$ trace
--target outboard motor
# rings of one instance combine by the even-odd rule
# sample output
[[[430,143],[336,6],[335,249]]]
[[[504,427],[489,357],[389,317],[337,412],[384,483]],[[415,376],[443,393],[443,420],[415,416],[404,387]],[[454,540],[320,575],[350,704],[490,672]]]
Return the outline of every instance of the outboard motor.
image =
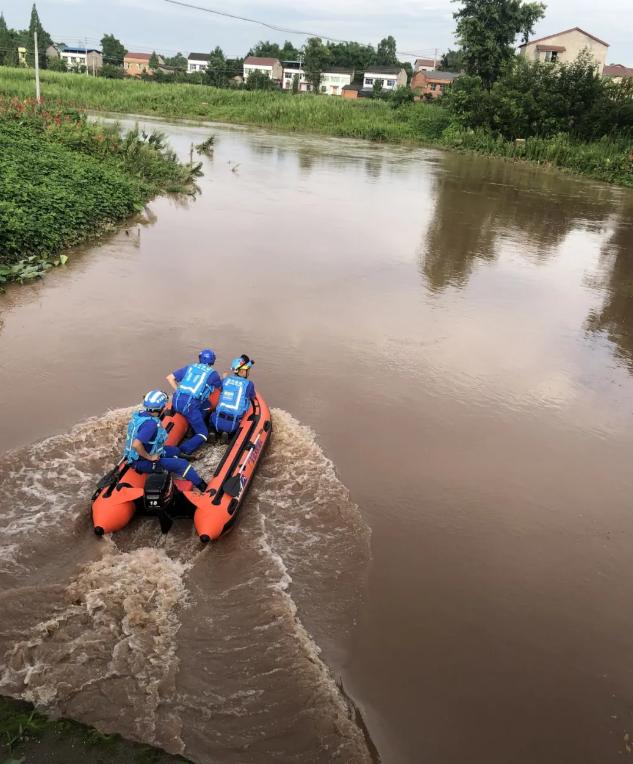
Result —
[[[156,514],[159,518],[162,532],[167,534],[172,524],[173,520],[168,511],[173,501],[174,495],[174,488],[171,475],[167,472],[155,472],[148,475],[145,484],[144,502],[145,510],[151,514]]]

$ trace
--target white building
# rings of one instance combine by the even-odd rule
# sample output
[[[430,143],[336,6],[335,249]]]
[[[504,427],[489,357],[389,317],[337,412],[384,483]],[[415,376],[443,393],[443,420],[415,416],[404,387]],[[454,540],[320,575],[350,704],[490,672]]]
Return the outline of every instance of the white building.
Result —
[[[437,60],[434,58],[420,58],[415,60],[414,66],[413,68],[414,72],[421,71],[431,71],[436,69]]]
[[[594,59],[599,72],[602,73],[604,68],[609,44],[577,27],[565,31],[527,42],[519,47],[520,54],[529,60],[534,61],[556,62],[567,63],[574,61],[583,51],[587,51]]]
[[[89,72],[101,70],[103,63],[103,59],[101,51],[92,48],[70,47],[64,47],[59,52],[59,56],[65,63],[68,70],[84,70],[87,68]]]
[[[320,86],[321,92],[330,95],[342,95],[343,86],[350,85],[354,77],[354,70],[350,69],[335,67],[331,67],[322,73]],[[406,83],[406,73],[405,75],[405,85]]]
[[[189,74],[197,72],[204,72],[208,67],[210,56],[209,54],[197,53],[190,53],[187,60],[187,73]]]
[[[406,87],[407,83],[407,75],[405,69],[397,65],[392,66],[373,66],[365,72],[363,79],[363,91],[372,90],[376,81],[382,80],[382,90],[394,90],[401,87]]]
[[[251,74],[256,71],[264,73],[272,80],[281,82],[283,73],[283,68],[281,62],[276,58],[248,56],[244,61],[243,68],[243,77],[246,82]]]
[[[354,77],[354,70],[345,68],[331,67],[322,73],[321,77],[320,92],[329,95],[342,95],[343,86],[351,84]],[[306,75],[299,62],[284,62],[283,70],[282,89],[287,90],[292,89],[295,76],[299,77],[299,91],[304,92],[313,91],[312,85],[307,80]]]

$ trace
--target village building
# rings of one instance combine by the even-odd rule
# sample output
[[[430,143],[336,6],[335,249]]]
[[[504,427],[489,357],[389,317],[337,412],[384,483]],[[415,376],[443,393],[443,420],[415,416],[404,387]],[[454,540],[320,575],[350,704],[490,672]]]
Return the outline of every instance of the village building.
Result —
[[[530,41],[519,46],[519,51],[522,56],[531,61],[569,63],[575,60],[583,51],[587,51],[594,60],[599,72],[602,73],[605,65],[609,44],[577,27]]]
[[[603,76],[612,79],[615,83],[620,83],[627,78],[633,78],[633,67],[629,67],[619,64],[609,64],[604,67]]]
[[[387,91],[402,87],[406,87],[407,83],[407,75],[405,69],[398,65],[392,66],[374,66],[370,68],[364,73],[362,89],[371,91],[378,80],[382,81],[382,89]]]
[[[210,59],[210,55],[201,53],[190,53],[187,60],[187,73],[189,74],[197,72],[204,72],[208,67]]]
[[[411,87],[415,92],[417,99],[423,98],[428,99],[439,98],[461,74],[453,72],[430,70],[432,71],[420,70],[414,73],[411,82]]]
[[[244,60],[243,69],[243,77],[246,82],[249,76],[256,71],[265,73],[271,80],[282,83],[283,68],[281,62],[276,58],[249,56]]]
[[[419,58],[415,60],[413,70],[414,72],[421,71],[428,71],[435,70],[438,61],[434,58]]]
[[[142,74],[151,73],[154,71],[149,64],[152,54],[133,52],[127,52],[124,58],[124,67],[126,76],[140,77]],[[164,59],[160,56],[157,55],[159,66],[164,66]]]
[[[103,67],[103,57],[101,51],[95,48],[73,47],[64,47],[59,51],[60,57],[65,62],[67,69],[73,71],[88,70],[89,72],[98,71]]]

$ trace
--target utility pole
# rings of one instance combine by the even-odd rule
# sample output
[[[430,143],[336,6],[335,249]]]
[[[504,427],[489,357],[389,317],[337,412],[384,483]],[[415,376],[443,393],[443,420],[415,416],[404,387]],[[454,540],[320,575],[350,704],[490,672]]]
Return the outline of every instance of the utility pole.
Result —
[[[35,68],[36,90],[36,98],[38,105],[41,101],[40,86],[39,63],[39,57],[38,40],[37,31],[34,31],[34,58]]]
[[[85,66],[86,76],[89,76],[88,54],[87,39],[87,38],[85,38],[85,58],[86,56]]]
[[[438,49],[436,48],[435,47],[434,58],[434,71],[437,67]]]

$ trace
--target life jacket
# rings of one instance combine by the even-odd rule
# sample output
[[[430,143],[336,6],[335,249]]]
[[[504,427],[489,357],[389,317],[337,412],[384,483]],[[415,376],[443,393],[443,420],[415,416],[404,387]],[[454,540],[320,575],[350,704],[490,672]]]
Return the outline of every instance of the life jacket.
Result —
[[[250,384],[248,379],[236,375],[232,375],[224,379],[221,393],[215,413],[223,418],[232,420],[232,426],[234,426],[248,409],[250,405],[250,400],[247,394]]]
[[[143,423],[152,418],[152,415],[144,411],[138,411],[134,413],[128,425],[126,439],[124,449],[124,458],[129,462],[134,462],[141,458],[132,444],[138,437],[138,431]],[[164,445],[169,435],[158,419],[156,419],[157,431],[154,440],[149,441],[150,449],[145,448],[151,455],[164,453]]]
[[[200,363],[189,365],[182,380],[178,386],[177,392],[186,394],[199,401],[206,400],[214,389],[214,385],[209,383],[209,379],[216,370],[211,366]]]

